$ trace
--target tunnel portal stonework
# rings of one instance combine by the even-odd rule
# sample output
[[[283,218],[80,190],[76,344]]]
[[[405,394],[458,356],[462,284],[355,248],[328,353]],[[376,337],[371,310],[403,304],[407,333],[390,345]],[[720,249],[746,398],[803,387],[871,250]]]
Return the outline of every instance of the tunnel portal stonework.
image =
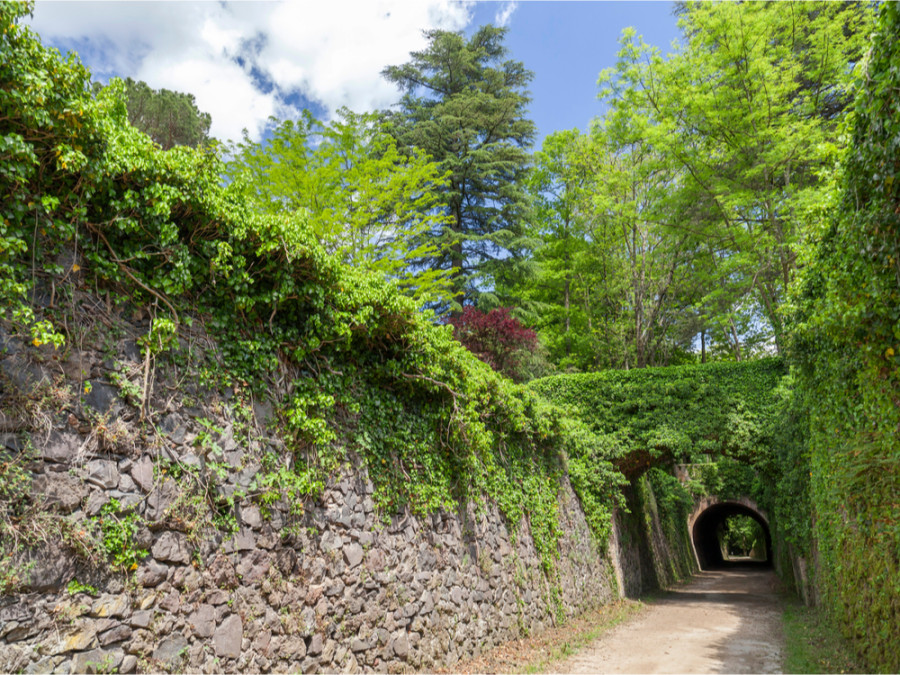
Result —
[[[733,515],[747,515],[760,524],[765,536],[766,561],[771,564],[772,558],[772,545],[768,514],[751,499],[747,497],[724,500],[713,495],[701,499],[697,502],[688,522],[691,543],[699,569],[704,570],[720,566],[725,563],[716,535],[716,527],[726,518]]]

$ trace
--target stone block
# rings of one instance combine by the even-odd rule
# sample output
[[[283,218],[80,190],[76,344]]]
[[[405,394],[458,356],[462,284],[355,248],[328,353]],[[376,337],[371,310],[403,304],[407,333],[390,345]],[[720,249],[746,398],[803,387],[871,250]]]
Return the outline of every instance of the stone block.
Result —
[[[343,546],[343,552],[344,558],[349,568],[354,568],[360,564],[364,556],[364,549],[359,543],[351,543]]]
[[[132,635],[132,629],[128,626],[124,624],[119,624],[97,635],[100,646],[107,646],[114,643],[122,642],[129,639]]]
[[[241,619],[238,615],[232,614],[223,620],[221,625],[216,629],[213,640],[217,656],[225,658],[238,658],[241,653],[241,647],[243,636],[243,624]]]
[[[85,673],[90,674],[116,672],[124,657],[124,653],[119,650],[115,652],[98,649],[87,651],[73,655],[71,669],[71,673]]]
[[[28,591],[48,592],[61,590],[74,577],[76,569],[75,561],[69,551],[61,546],[59,542],[51,541],[43,544],[27,555],[27,557],[20,562],[33,565],[28,574],[28,579],[22,590]]]
[[[130,611],[131,604],[129,596],[124,594],[117,595],[104,595],[94,601],[91,611],[92,616],[103,618],[122,618],[127,616]]]
[[[302,637],[294,635],[290,635],[282,643],[279,649],[280,656],[292,660],[298,660],[304,658],[307,652],[306,643]]]
[[[82,501],[87,494],[88,490],[82,481],[65,473],[45,473],[35,477],[33,484],[34,491],[45,495],[49,504],[55,505],[62,513],[67,514],[71,513],[80,507]]]
[[[151,459],[147,456],[143,456],[131,466],[131,476],[133,480],[142,491],[146,493],[152,489],[154,484],[153,463]]]
[[[101,381],[95,380],[90,380],[90,390],[84,397],[84,403],[102,415],[109,413],[114,417],[124,406],[118,396],[118,390],[114,387]]]
[[[188,623],[195,636],[203,638],[209,638],[214,634],[216,625],[215,608],[209,604],[201,604],[188,618]]]
[[[71,463],[74,459],[80,448],[82,442],[80,437],[73,433],[52,431],[46,443],[41,448],[41,453],[44,460],[50,462]]]
[[[131,492],[137,489],[136,485],[129,473],[121,473],[121,468],[120,470],[118,484],[118,490],[125,493]]]
[[[406,659],[410,647],[408,635],[405,631],[401,631],[393,637],[392,648],[395,655],[402,659]]]
[[[372,648],[372,644],[368,641],[364,640],[360,638],[353,638],[350,643],[350,650],[355,653],[363,652],[368,650]]]
[[[145,610],[140,610],[135,612],[134,612],[130,618],[129,623],[133,628],[148,628],[152,618],[152,612]]]
[[[61,653],[86,650],[97,646],[96,629],[91,623],[80,621],[62,638],[61,642],[55,651]]]
[[[254,505],[253,505],[240,508],[241,519],[243,523],[252,529],[257,529],[262,525],[262,520],[259,508]]]
[[[172,671],[180,671],[184,669],[183,666],[188,647],[188,642],[182,634],[178,633],[174,633],[163,640],[153,652],[152,657],[153,659],[163,665],[165,669]]]
[[[317,656],[321,654],[323,650],[324,644],[323,636],[317,632],[310,639],[307,651],[307,654],[313,656]]]
[[[191,556],[191,550],[185,535],[184,534],[168,531],[162,534],[153,545],[151,552],[153,556],[156,560],[183,564],[190,562]]]
[[[169,569],[167,565],[157,562],[155,559],[151,558],[146,560],[139,566],[136,577],[138,583],[144,587],[149,588],[155,587],[165,581],[167,577]]]
[[[167,509],[175,502],[179,494],[178,488],[175,482],[170,478],[165,478],[160,484],[153,488],[148,497],[146,503],[146,517],[151,521],[156,520],[162,517]]]

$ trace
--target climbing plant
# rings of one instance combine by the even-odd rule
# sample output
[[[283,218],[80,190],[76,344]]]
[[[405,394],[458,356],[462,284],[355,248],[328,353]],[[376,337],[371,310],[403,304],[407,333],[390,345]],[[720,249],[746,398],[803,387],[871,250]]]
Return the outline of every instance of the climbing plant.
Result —
[[[187,323],[201,322],[216,340],[220,361],[212,380],[225,385],[240,383],[254,393],[278,392],[276,423],[294,460],[286,464],[304,476],[295,483],[314,498],[328,476],[357,453],[366,465],[376,487],[375,500],[385,514],[408,508],[420,514],[455,506],[461,498],[496,505],[514,530],[527,518],[545,570],[552,570],[558,551],[558,493],[567,455],[574,467],[589,460],[593,476],[572,483],[591,499],[594,528],[604,530],[603,519],[617,502],[620,477],[610,462],[610,449],[590,431],[538,395],[494,373],[454,340],[450,326],[437,326],[392,284],[373,274],[344,265],[321,246],[302,211],[262,214],[248,201],[239,181],[223,184],[224,165],[214,149],[174,148],[165,152],[128,122],[123,83],[115,80],[95,92],[89,74],[73,54],[64,59],[19,22],[29,5],[0,4],[0,183],[0,299],[4,319],[37,343],[64,340],[66,328],[54,309],[34,303],[35,294],[77,283],[99,292],[112,291],[154,314],[154,326],[166,326],[167,345]],[[164,346],[151,334],[143,342],[148,349]]]
[[[900,489],[900,320],[900,118],[896,113],[900,91],[900,10],[895,3],[882,3],[869,57],[864,63],[850,125],[851,143],[841,167],[839,204],[814,234],[804,272],[795,288],[791,310],[794,327],[791,355],[796,367],[797,391],[808,412],[797,418],[797,437],[806,440],[800,457],[808,470],[809,505],[819,562],[819,587],[846,633],[873,668],[895,673],[900,667],[900,605],[900,523],[897,499]]]
[[[777,410],[772,393],[785,373],[782,359],[770,358],[738,363],[721,363],[555,376],[533,381],[531,387],[557,404],[566,405],[593,431],[610,437],[619,448],[617,464],[629,475],[639,474],[649,467],[679,461],[698,461],[723,455],[761,466],[767,463],[771,452],[771,441]]]

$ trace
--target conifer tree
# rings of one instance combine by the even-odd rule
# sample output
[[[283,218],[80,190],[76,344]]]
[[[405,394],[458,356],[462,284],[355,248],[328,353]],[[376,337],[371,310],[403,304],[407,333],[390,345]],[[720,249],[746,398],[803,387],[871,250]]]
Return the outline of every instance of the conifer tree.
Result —
[[[524,225],[526,206],[524,183],[529,161],[529,150],[535,134],[535,124],[526,118],[526,107],[530,100],[526,87],[534,75],[519,62],[505,59],[507,51],[503,44],[505,29],[486,25],[467,39],[460,33],[437,30],[427,32],[428,48],[414,53],[406,64],[387,67],[382,74],[405,94],[395,110],[386,115],[401,146],[426,151],[450,177],[444,194],[450,222],[429,234],[439,245],[439,253],[419,262],[423,266],[449,270],[454,297],[448,308],[457,313],[463,305],[481,299],[484,304],[499,304],[493,293],[499,280],[524,272],[529,244]]]

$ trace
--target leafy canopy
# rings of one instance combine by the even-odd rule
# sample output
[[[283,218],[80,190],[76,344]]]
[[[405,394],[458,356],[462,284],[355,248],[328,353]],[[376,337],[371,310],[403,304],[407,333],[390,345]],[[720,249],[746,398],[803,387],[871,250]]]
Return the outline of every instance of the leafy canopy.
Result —
[[[231,150],[233,157],[226,169],[243,194],[263,213],[277,214],[287,211],[302,213],[320,242],[347,264],[360,266],[399,282],[404,291],[421,301],[447,301],[447,273],[417,265],[417,261],[435,254],[439,246],[425,235],[448,221],[441,192],[446,182],[437,165],[419,151],[402,154],[375,114],[356,114],[342,108],[330,124],[321,123],[306,112],[300,120],[277,123],[271,138],[262,145],[246,138]]]
[[[199,147],[208,143],[212,116],[198,109],[193,95],[164,89],[154,90],[147,83],[127,78],[124,81],[127,100],[128,119],[131,124],[149,136],[165,150],[181,145],[193,147]]]

